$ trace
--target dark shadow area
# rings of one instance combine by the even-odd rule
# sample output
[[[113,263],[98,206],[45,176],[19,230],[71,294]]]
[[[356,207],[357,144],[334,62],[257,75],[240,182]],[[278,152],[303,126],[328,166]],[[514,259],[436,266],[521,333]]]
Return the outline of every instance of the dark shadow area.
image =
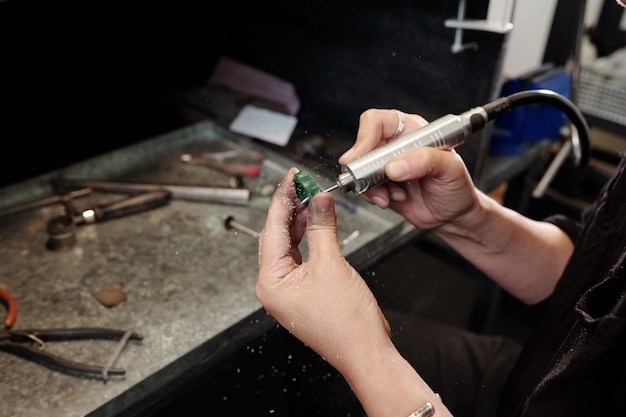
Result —
[[[3,49],[2,92],[3,122],[0,127],[4,145],[13,149],[2,154],[3,172],[0,186],[23,180],[184,126],[191,122],[180,115],[180,93],[206,81],[220,56],[228,56],[294,83],[302,102],[298,129],[333,137],[338,130],[354,136],[360,113],[369,107],[396,108],[421,113],[429,119],[451,112],[459,112],[483,103],[494,95],[500,70],[503,35],[472,31],[466,32],[466,42],[479,41],[480,49],[456,54],[450,53],[455,31],[444,26],[444,20],[455,17],[458,1],[409,1],[308,1],[295,3],[279,0],[260,2],[233,1],[222,4],[218,10],[207,2],[182,1],[174,5],[149,2],[133,2],[117,7],[70,1],[50,2],[7,0],[0,2],[0,37]],[[468,5],[467,17],[485,16],[487,0],[475,0]]]
[[[281,328],[275,328],[217,367],[213,370],[179,389],[180,397],[165,399],[161,409],[142,415],[157,417],[180,416],[193,417],[211,415],[215,412],[227,410],[229,415],[274,416],[365,416],[362,408],[344,380],[329,364],[307,347]]]

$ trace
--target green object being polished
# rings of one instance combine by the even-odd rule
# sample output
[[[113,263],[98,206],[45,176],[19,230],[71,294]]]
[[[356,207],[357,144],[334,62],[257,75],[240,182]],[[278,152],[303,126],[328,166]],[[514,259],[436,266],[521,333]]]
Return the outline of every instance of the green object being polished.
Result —
[[[303,204],[307,204],[314,195],[322,191],[320,187],[317,183],[312,177],[306,170],[301,170],[294,175],[294,181],[296,189],[296,194]]]

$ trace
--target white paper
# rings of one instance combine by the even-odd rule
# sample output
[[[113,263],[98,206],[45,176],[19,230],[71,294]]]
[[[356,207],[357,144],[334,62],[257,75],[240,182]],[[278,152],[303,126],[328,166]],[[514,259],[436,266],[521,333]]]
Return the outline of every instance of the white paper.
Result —
[[[297,123],[297,118],[293,116],[250,105],[246,105],[235,118],[230,125],[229,129],[234,132],[248,136],[281,146],[285,146],[288,143]]]

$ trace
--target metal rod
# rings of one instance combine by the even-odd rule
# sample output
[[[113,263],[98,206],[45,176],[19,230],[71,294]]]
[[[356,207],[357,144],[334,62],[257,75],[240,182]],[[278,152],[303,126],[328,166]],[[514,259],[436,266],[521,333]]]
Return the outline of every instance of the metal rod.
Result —
[[[543,197],[551,182],[558,172],[560,168],[569,155],[573,147],[572,141],[565,141],[563,144],[540,180],[532,192],[532,196],[537,199],[541,198]]]
[[[248,189],[238,189],[200,186],[180,185],[156,184],[106,181],[96,180],[80,180],[64,179],[57,183],[64,186],[71,185],[78,185],[89,186],[98,191],[118,192],[122,193],[156,191],[162,190],[171,192],[172,198],[176,199],[245,205],[249,202],[250,192]]]
[[[258,238],[260,233],[239,223],[235,221],[235,220],[234,216],[228,216],[224,222],[226,229],[230,229],[234,228],[256,238]]]

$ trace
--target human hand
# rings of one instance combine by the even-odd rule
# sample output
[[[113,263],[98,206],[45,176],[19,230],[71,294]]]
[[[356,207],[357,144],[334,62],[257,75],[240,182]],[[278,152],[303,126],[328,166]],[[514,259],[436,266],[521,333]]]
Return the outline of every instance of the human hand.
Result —
[[[398,416],[407,415],[430,401],[442,417],[451,415],[441,401],[397,350],[391,340],[389,324],[383,315],[373,295],[360,275],[353,269],[342,255],[336,232],[336,217],[333,197],[327,192],[314,194],[307,207],[296,201],[296,192],[293,177],[297,170],[293,168],[288,171],[275,192],[269,208],[266,223],[259,236],[259,272],[256,288],[256,296],[268,313],[296,337],[324,358],[342,374],[359,399],[368,416]],[[308,242],[309,259],[305,261],[299,248],[305,234]]]
[[[385,172],[390,181],[373,188],[362,195],[364,199],[383,208],[389,207],[403,216],[416,227],[424,229],[433,229],[448,223],[457,223],[466,214],[478,205],[478,195],[468,171],[460,156],[454,151],[445,151],[427,147],[412,150],[401,155],[388,162],[385,168]],[[394,140],[393,136],[398,126],[398,116],[394,111],[379,109],[369,109],[361,115],[355,144],[339,158],[339,163],[344,164],[369,151],[384,145]],[[405,114],[406,131],[415,130],[427,124],[421,116],[410,114]]]
[[[370,348],[383,346],[393,349],[390,338],[389,327],[373,295],[361,277],[344,258],[339,245],[336,232],[336,217],[332,195],[324,192],[316,194],[309,203],[308,208],[296,202],[296,196],[293,176],[298,170],[292,167],[277,188],[269,208],[266,223],[259,237],[259,272],[256,288],[257,298],[269,313],[287,330],[322,356],[341,372],[349,372],[349,369],[367,362]],[[309,250],[309,259],[303,262],[302,254],[298,247],[306,233]]]

